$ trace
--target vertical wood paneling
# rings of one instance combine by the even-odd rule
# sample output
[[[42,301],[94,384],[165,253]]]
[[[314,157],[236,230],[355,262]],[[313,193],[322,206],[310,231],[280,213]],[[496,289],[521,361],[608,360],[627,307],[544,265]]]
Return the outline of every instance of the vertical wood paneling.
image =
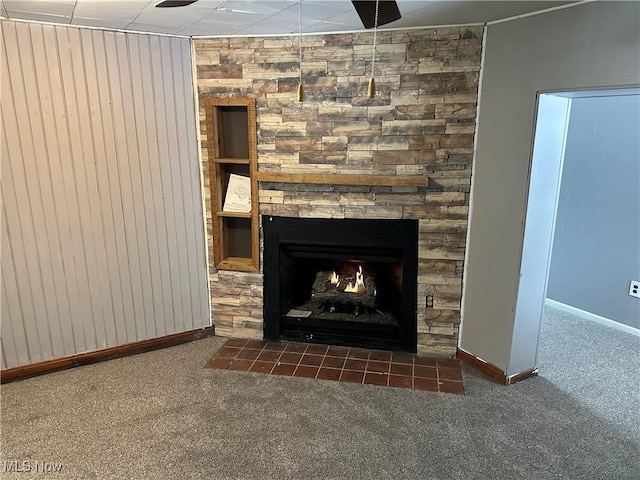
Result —
[[[163,289],[166,279],[161,269],[162,265],[158,260],[161,254],[158,230],[156,226],[155,216],[158,211],[154,202],[155,198],[152,179],[152,174],[142,175],[143,204],[146,216],[146,230],[148,237],[148,252],[150,264],[154,301],[154,320],[147,323],[147,331],[159,336],[164,329],[165,302],[171,299],[164,297]],[[154,175],[158,172],[152,167],[151,158],[157,158],[157,147],[153,141],[156,136],[155,131],[155,122],[152,114],[147,116],[145,105],[152,102],[148,96],[151,89],[149,84],[144,90],[142,84],[133,82],[132,86],[137,130],[140,165],[141,172],[150,172]],[[148,70],[149,58],[148,37],[130,37],[130,67],[133,75],[139,78],[150,78]]]
[[[126,261],[129,266],[129,274],[128,278],[133,321],[127,324],[128,338],[136,338],[145,331],[144,290],[140,266],[140,253],[138,248],[135,209],[135,195],[132,186],[132,171],[128,159],[137,154],[135,146],[131,141],[131,135],[127,134],[125,112],[126,107],[123,102],[121,75],[120,71],[121,65],[120,54],[126,59],[126,42],[123,34],[105,32],[105,40],[108,63],[110,93],[111,115],[115,138],[127,140],[115,143],[118,178],[117,182],[120,187],[121,213],[124,220],[125,247]]]
[[[172,315],[165,315],[165,331],[170,332],[174,327],[174,318],[182,309],[179,291],[179,266],[177,256],[177,247],[175,241],[175,224],[173,212],[173,200],[172,181],[170,171],[170,143],[168,139],[169,128],[164,94],[165,86],[162,59],[162,37],[149,37],[151,54],[150,56],[153,99],[155,106],[156,129],[158,149],[158,188],[166,194],[162,199],[162,219],[158,222],[163,226],[161,237],[169,259],[168,266],[168,289],[165,293],[171,297]],[[170,84],[165,87],[170,88]]]
[[[205,249],[198,249],[193,243],[197,231],[195,223],[186,221],[189,211],[201,209],[195,202],[201,202],[198,193],[200,186],[200,172],[194,169],[188,169],[188,159],[197,156],[197,143],[184,143],[179,146],[180,161],[178,162],[180,183],[189,185],[189,189],[182,189],[182,211],[178,216],[183,219],[184,227],[182,240],[185,251],[196,249],[196,255],[188,255],[186,265],[189,282],[188,287],[189,303],[192,309],[191,322],[185,325],[185,329],[194,328],[193,319],[198,318],[203,315],[207,315],[209,298],[208,294],[194,284],[194,273],[198,271],[198,266],[207,263],[204,257]],[[192,82],[191,72],[184,70],[171,70],[175,84],[175,91],[182,94],[174,97],[177,127],[180,131],[179,139],[186,138],[191,118],[193,99],[188,96],[192,94],[189,87]],[[190,63],[191,49],[189,44],[175,42],[171,45],[173,61],[181,64]]]
[[[209,321],[200,184],[197,157],[189,42],[185,39],[2,21],[2,228],[1,232],[2,296],[2,369],[207,326]]]
[[[4,258],[6,249],[10,250],[15,262],[15,275],[17,287],[23,297],[23,318],[26,329],[31,361],[36,361],[53,356],[49,333],[50,322],[57,320],[57,309],[51,305],[51,291],[46,292],[44,285],[52,269],[46,265],[41,268],[36,231],[36,225],[44,224],[42,202],[38,201],[40,193],[37,176],[29,178],[32,186],[30,193],[25,175],[25,164],[33,166],[36,155],[27,104],[22,68],[14,69],[9,65],[22,65],[15,23],[5,26],[3,21],[3,43],[7,72],[1,76],[3,80],[0,86],[2,93],[2,113],[9,155],[2,158],[2,178],[3,200],[10,238],[8,242],[2,244],[0,257]],[[37,318],[47,319],[41,325],[37,325]]]

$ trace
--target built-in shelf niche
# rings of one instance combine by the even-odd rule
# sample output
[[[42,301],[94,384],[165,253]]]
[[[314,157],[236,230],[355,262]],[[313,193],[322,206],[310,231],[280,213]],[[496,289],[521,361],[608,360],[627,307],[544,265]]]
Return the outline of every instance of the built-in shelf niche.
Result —
[[[218,270],[259,271],[258,202],[255,99],[235,96],[234,98],[209,98],[205,99],[208,156],[210,164],[209,174],[210,180],[214,265]],[[224,209],[231,175],[249,178],[250,192],[250,203],[246,211]]]

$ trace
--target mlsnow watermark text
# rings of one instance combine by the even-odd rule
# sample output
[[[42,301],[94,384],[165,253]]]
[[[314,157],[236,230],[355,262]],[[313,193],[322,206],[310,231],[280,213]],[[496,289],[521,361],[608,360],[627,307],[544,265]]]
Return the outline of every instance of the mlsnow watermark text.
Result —
[[[64,465],[60,463],[41,461],[43,460],[35,460],[31,459],[27,460],[17,460],[2,460],[0,469],[4,473],[24,473],[28,472],[49,473],[61,473]]]

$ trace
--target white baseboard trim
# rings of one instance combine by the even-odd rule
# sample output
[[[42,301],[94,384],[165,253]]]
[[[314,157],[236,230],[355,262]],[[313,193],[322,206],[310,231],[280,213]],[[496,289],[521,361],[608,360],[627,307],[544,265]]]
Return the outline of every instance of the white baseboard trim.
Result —
[[[594,322],[628,333],[633,335],[640,336],[640,329],[635,328],[598,315],[548,298],[545,299],[545,304],[551,307],[573,314]]]

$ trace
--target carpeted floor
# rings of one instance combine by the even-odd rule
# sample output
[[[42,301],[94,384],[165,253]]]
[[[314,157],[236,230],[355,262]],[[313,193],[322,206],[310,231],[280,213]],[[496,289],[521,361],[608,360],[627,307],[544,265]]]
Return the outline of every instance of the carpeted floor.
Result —
[[[226,339],[209,338],[176,347],[52,374],[2,386],[2,459],[63,463],[62,473],[36,473],[4,474],[2,478],[147,479],[439,479],[639,479],[639,338],[548,310],[540,352],[540,376],[509,387],[498,385],[464,368],[466,396],[202,368]]]

